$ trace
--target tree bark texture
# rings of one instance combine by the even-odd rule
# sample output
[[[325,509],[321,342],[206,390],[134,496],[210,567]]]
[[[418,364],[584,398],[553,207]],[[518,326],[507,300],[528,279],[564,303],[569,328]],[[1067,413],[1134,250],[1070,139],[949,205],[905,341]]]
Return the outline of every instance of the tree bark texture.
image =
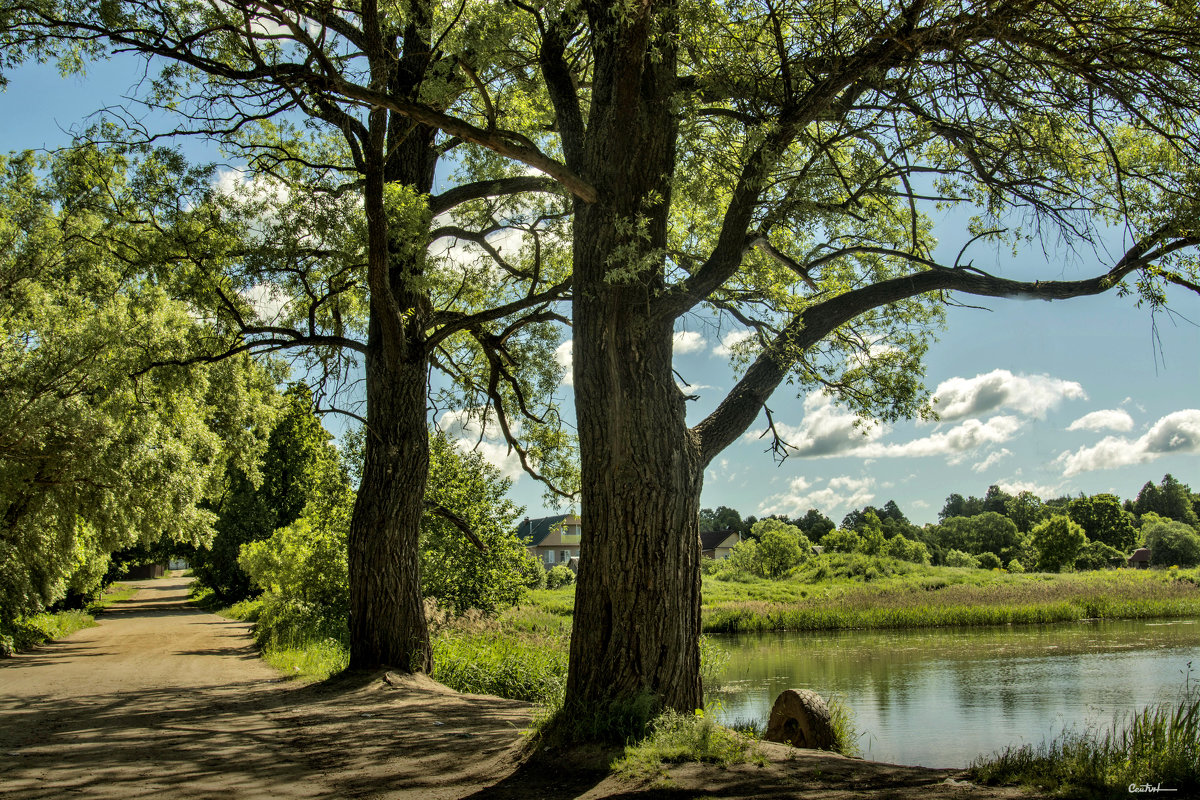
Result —
[[[665,284],[663,259],[677,132],[670,105],[676,78],[668,15],[651,14],[614,21],[605,8],[592,8],[597,74],[587,133],[579,154],[584,175],[599,191],[596,203],[577,202],[574,235],[575,290],[573,294],[574,379],[583,487],[581,498],[583,534],[566,697],[567,708],[596,711],[650,693],[658,706],[690,711],[702,705],[698,647],[700,600],[698,517],[702,477],[697,440],[687,429],[684,398],[672,373],[673,318],[656,312],[655,303]]]
[[[370,141],[366,153],[364,204],[368,220],[368,281],[371,291],[371,312],[366,362],[367,429],[364,468],[349,533],[348,546],[350,597],[350,666],[355,668],[392,667],[405,671],[426,672],[431,669],[431,651],[419,576],[419,540],[429,462],[427,417],[429,358],[426,328],[432,309],[426,289],[420,288],[425,265],[422,248],[408,247],[407,236],[426,241],[430,230],[399,230],[387,220],[384,193],[385,183],[404,184],[425,195],[431,191],[436,160],[435,130],[376,108],[369,117]],[[428,23],[410,25],[405,31],[403,53],[395,65],[377,52],[372,68],[389,74],[389,89],[401,97],[417,93],[428,56]]]

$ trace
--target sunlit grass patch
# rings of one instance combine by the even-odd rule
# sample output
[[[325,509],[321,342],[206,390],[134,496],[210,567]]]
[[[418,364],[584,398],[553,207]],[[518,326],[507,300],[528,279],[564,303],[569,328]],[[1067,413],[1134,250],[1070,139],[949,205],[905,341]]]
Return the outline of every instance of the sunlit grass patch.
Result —
[[[1200,790],[1200,692],[1191,684],[1177,702],[1151,706],[1139,712],[1118,716],[1108,728],[1064,732],[1054,739],[1039,746],[1023,745],[975,761],[970,768],[975,779],[983,783],[996,784],[1020,783],[1064,795],[1089,797],[1126,796],[1133,791],[1130,787],[1151,787],[1171,792],[1175,796],[1190,796]]]
[[[766,761],[754,738],[718,724],[709,714],[699,710],[690,715],[667,709],[650,723],[648,735],[636,743],[627,745],[622,756],[611,765],[614,772],[638,779],[658,779],[661,786],[667,775],[665,765],[689,762],[711,763],[723,766],[751,762],[763,765]]]
[[[549,637],[524,636],[494,631],[472,634],[444,630],[433,637],[433,679],[460,692],[491,695],[535,702],[556,702],[565,687],[568,648],[565,640]]]
[[[327,638],[322,640],[300,641],[291,646],[284,644],[275,644],[265,647],[262,652],[263,659],[273,667],[300,680],[311,681],[323,680],[346,669],[349,663],[349,650],[338,641]]]

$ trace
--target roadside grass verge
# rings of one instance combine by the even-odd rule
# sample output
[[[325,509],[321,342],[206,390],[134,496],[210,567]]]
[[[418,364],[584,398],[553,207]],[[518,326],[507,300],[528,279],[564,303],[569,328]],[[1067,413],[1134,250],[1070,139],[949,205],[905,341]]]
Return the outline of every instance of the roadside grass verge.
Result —
[[[61,639],[79,630],[98,625],[93,616],[99,614],[114,603],[129,599],[137,592],[136,588],[128,587],[118,583],[107,588],[102,595],[88,604],[84,610],[69,610],[41,613],[17,619],[13,624],[0,626],[0,657],[8,657],[26,651],[46,642]]]
[[[1107,729],[1091,729],[1082,733],[1070,731],[1036,747],[1029,745],[1007,749],[990,757],[979,758],[969,767],[974,779],[985,784],[1020,784],[1071,797],[1105,797],[1128,796],[1139,788],[1146,792],[1169,791],[1175,796],[1195,796],[1200,789],[1200,693],[1194,684],[1176,702],[1149,707],[1140,712],[1117,717]]]

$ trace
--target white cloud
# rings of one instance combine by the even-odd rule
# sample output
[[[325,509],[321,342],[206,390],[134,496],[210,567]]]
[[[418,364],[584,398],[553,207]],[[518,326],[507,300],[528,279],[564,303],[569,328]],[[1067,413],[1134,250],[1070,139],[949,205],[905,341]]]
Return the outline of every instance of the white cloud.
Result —
[[[1023,424],[1019,418],[1005,415],[993,417],[986,421],[970,419],[946,431],[935,433],[929,436],[903,443],[885,444],[876,442],[857,448],[853,454],[867,457],[919,457],[946,456],[951,463],[958,463],[969,453],[987,444],[998,444],[1012,439]]]
[[[510,451],[494,414],[488,414],[486,420],[482,419],[483,408],[446,411],[438,419],[438,426],[462,453],[477,451],[490,463],[497,467],[503,476],[511,479],[515,485],[525,473],[516,451]],[[518,433],[520,429],[517,421],[513,420],[513,433]],[[482,424],[483,436],[479,436]]]
[[[1126,411],[1119,409],[1108,409],[1091,412],[1073,421],[1068,427],[1067,431],[1084,430],[1096,431],[1109,429],[1124,432],[1132,430],[1133,426],[1133,419]]]
[[[1200,453],[1200,409],[1185,409],[1163,416],[1142,436],[1132,440],[1124,437],[1108,436],[1093,446],[1081,448],[1073,453],[1064,451],[1057,460],[1063,464],[1065,476],[1069,477],[1084,472],[1149,462],[1163,455],[1178,453]]]
[[[993,466],[1001,460],[1013,454],[1005,447],[1000,450],[993,452],[987,456],[984,460],[973,465],[972,468],[973,472],[981,473]]]
[[[555,354],[555,358],[565,371],[561,384],[573,387],[573,340],[568,339],[560,344],[556,349]]]
[[[731,356],[739,346],[747,342],[753,338],[754,334],[748,330],[735,330],[727,333],[721,338],[721,343],[712,350],[713,354],[718,356],[727,357]]]
[[[692,331],[676,331],[673,336],[673,350],[675,355],[702,352],[707,348],[707,343],[703,336],[698,332]]]
[[[803,406],[804,413],[800,424],[795,426],[777,422],[775,428],[780,437],[793,448],[791,455],[811,457],[846,455],[857,455],[864,441],[874,441],[884,434],[884,428],[876,421],[859,422],[855,414],[837,407],[830,396],[822,392],[813,392],[806,396]],[[746,433],[746,439],[760,439],[760,432]],[[766,437],[770,435],[769,430],[764,432]]]
[[[1004,407],[1037,418],[1044,418],[1047,411],[1056,407],[1065,399],[1086,399],[1086,394],[1079,383],[1046,376],[1031,376],[1015,375],[1008,370],[996,369],[989,373],[969,378],[954,377],[943,382],[934,390],[934,403],[942,419],[948,421],[985,413]]]
[[[999,481],[995,483],[1000,489],[1012,495],[1016,495],[1024,491],[1028,491],[1041,498],[1046,499],[1057,497],[1062,494],[1062,484],[1040,484],[1028,481],[1022,481],[1013,479]]]
[[[794,517],[803,514],[810,508],[815,508],[827,514],[836,509],[861,507],[876,497],[872,490],[873,478],[856,478],[848,476],[839,476],[829,480],[825,487],[817,489],[812,482],[803,477],[792,479],[786,492],[768,497],[760,504],[759,515],[782,514]]]

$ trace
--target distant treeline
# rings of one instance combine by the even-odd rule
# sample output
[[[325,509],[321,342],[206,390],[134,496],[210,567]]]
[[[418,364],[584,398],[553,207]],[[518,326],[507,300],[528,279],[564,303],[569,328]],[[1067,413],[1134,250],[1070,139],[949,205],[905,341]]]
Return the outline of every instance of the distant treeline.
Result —
[[[1133,500],[1107,493],[1061,497],[1045,500],[1026,490],[1014,495],[992,484],[983,497],[950,494],[938,515],[939,523],[920,526],[912,524],[892,499],[881,507],[869,505],[848,513],[839,525],[815,508],[794,519],[779,514],[763,518],[793,525],[811,544],[836,552],[901,551],[900,547],[879,547],[898,536],[923,545],[929,562],[935,565],[1005,567],[1015,570],[1092,569],[1123,565],[1127,556],[1140,546],[1150,546],[1153,564],[1188,566],[1200,565],[1200,496],[1168,473],[1157,485],[1148,481]],[[734,530],[750,541],[758,540],[765,528],[755,516],[742,517],[737,510],[724,506],[700,511],[700,530]],[[910,560],[926,560],[918,549]]]

